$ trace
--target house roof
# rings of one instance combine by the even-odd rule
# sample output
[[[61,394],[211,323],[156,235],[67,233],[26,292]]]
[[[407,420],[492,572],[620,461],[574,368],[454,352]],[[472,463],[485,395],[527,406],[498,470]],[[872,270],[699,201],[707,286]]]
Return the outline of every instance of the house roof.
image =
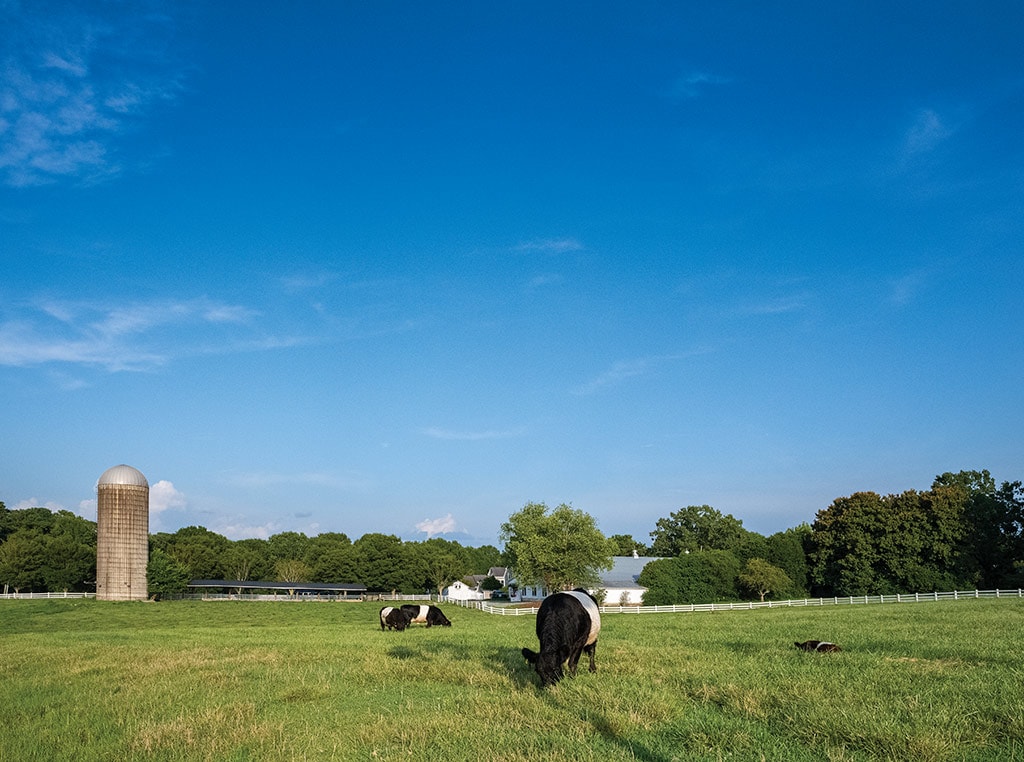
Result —
[[[602,587],[611,588],[635,588],[640,587],[637,580],[644,567],[649,563],[660,558],[654,557],[641,556],[637,557],[627,556],[615,556],[613,560],[613,568],[600,574],[600,583]]]

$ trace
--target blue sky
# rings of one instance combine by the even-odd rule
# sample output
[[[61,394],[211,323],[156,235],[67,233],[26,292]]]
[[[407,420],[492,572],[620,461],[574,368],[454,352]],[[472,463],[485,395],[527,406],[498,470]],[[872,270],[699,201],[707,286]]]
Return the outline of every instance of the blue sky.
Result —
[[[1024,311],[1021,300],[1024,191],[1024,7],[1019,3],[818,3],[24,2],[0,0],[0,497],[11,508],[41,505],[95,518],[95,480],[112,464],[133,464],[152,483],[152,532],[199,524],[233,539],[293,531],[386,532],[412,540],[442,534],[470,544],[496,543],[500,524],[527,502],[568,503],[593,515],[602,531],[648,540],[657,520],[687,505],[708,504],[766,535],[808,521],[840,495],[926,489],[939,472],[985,468],[999,481],[1024,478]]]

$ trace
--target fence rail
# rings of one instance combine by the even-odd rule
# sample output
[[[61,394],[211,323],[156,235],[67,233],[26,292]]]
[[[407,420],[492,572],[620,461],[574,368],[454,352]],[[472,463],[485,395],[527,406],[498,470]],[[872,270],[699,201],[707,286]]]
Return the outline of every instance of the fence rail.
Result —
[[[169,598],[177,600],[183,599],[192,600],[238,600],[261,601],[342,601],[356,602],[367,601],[432,601],[433,597],[426,594],[385,594],[337,595],[321,593],[302,593],[290,594],[286,592],[270,594],[244,593],[211,593],[206,592],[177,594]],[[95,593],[33,592],[24,593],[0,593],[0,600],[33,599],[52,599],[65,598],[70,599],[95,598]]]
[[[776,601],[753,601],[699,604],[686,604],[651,606],[636,605],[632,606],[608,605],[599,607],[602,613],[642,614],[735,611],[771,608],[811,607],[845,605],[888,604],[995,598],[1024,598],[1024,590],[997,590],[983,590],[838,597]],[[483,601],[460,601],[452,600],[448,603],[481,610],[487,613],[506,616],[534,615],[537,607],[508,605],[496,606]]]
[[[608,605],[599,607],[602,613],[642,614],[659,613],[681,613],[749,610],[767,608],[778,608],[907,603],[996,598],[1013,598],[1024,599],[1024,589],[962,591],[837,597],[775,601],[752,601],[699,604],[685,604],[652,606]],[[356,596],[223,594],[188,594],[180,597],[189,599],[244,600],[334,600],[345,601],[376,600],[432,600],[429,595],[374,595]],[[447,600],[446,603],[481,610],[490,614],[506,616],[535,615],[536,606],[494,605],[484,601]],[[31,593],[0,593],[0,600],[31,599],[72,599],[95,598],[95,593],[53,592]]]

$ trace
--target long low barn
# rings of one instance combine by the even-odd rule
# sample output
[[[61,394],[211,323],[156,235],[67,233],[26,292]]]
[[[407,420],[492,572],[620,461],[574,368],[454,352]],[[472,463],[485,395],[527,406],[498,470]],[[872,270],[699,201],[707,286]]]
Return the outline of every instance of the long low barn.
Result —
[[[363,585],[344,583],[284,582],[275,581],[227,580],[208,580],[198,579],[188,582],[188,588],[207,589],[229,592],[265,590],[272,591],[284,591],[290,594],[300,594],[333,595],[345,597],[353,596],[357,597],[367,593],[367,588]]]

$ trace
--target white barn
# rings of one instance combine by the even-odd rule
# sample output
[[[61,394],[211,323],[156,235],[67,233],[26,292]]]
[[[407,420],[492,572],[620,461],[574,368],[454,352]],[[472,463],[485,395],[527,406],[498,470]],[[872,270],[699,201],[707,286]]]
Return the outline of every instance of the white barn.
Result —
[[[637,580],[645,565],[660,558],[656,557],[637,556],[615,556],[613,560],[613,566],[610,570],[601,572],[599,587],[605,591],[604,606],[629,605],[639,605],[643,603],[642,597],[647,588],[638,584]]]

